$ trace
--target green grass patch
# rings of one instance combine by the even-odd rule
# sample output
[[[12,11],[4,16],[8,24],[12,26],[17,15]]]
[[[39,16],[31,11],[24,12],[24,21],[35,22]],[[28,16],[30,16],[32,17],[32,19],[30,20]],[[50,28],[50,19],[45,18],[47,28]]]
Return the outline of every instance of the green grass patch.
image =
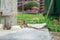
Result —
[[[17,19],[19,20],[23,19],[27,22],[26,23],[36,24],[37,23],[42,23],[45,19],[43,15],[41,14],[25,14],[19,13]]]

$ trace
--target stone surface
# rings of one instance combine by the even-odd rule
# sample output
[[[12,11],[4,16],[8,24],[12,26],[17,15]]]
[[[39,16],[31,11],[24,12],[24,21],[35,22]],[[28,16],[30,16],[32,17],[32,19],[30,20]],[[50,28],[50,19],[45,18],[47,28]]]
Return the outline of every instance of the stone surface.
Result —
[[[44,29],[39,30],[28,28],[24,28],[20,30],[21,31],[9,33],[5,35],[1,36],[0,35],[0,40],[51,40],[51,37],[49,33],[48,29],[44,28]]]
[[[4,24],[4,29],[7,28],[5,29],[10,29],[11,27],[12,26],[17,24],[17,0],[0,0],[1,1],[0,6],[0,7],[2,14],[1,19],[1,23]]]
[[[46,26],[46,23],[43,23],[39,24],[28,24],[28,26],[31,26],[37,28],[42,28]]]
[[[16,26],[11,26],[11,30],[14,31],[16,30],[17,31],[21,29],[20,25],[14,25]]]
[[[0,24],[0,30],[3,29],[3,24]]]
[[[10,16],[14,14],[16,15],[17,13],[17,0],[1,0],[1,9],[3,13],[2,15],[5,16]]]
[[[43,28],[46,26],[46,23],[41,23],[43,24],[26,24],[29,26],[42,29]],[[20,30],[21,28],[21,26],[19,25],[15,25],[10,27],[12,28],[9,30]],[[4,25],[2,24],[0,24],[0,30],[3,30]],[[10,19],[10,21],[11,21],[11,20]],[[12,24],[12,23],[11,22],[11,24]],[[8,25],[8,24],[7,23],[7,25]]]

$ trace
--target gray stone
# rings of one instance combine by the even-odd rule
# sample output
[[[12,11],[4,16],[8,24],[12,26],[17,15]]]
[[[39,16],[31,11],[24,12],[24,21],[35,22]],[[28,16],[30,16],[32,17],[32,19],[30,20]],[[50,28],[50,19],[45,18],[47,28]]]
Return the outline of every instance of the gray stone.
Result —
[[[4,36],[0,36],[0,40],[51,40],[51,37],[49,32],[48,29],[45,28],[40,30],[32,29],[28,28],[24,28],[19,31],[20,32],[12,33],[8,34]]]
[[[4,29],[7,28],[5,29],[10,29],[12,25],[16,25],[17,23],[17,0],[0,0],[0,12],[2,12],[1,19],[1,23],[4,24]]]

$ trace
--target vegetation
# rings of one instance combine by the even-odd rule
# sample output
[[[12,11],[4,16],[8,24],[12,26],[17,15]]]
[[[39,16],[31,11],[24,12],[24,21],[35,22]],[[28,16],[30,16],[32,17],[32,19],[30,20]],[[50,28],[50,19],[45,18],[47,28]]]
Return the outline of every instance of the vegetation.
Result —
[[[27,3],[26,2],[25,7],[28,7],[30,10],[32,7],[36,7],[40,8],[40,4],[38,2],[34,1],[31,1]]]
[[[57,17],[48,17],[46,20],[46,16],[43,16],[43,14],[27,14],[19,13],[17,17],[18,20],[24,19],[26,22],[26,23],[31,24],[35,24],[39,23],[37,24],[42,23],[47,23],[46,29],[47,28],[51,31],[59,32],[60,30],[60,25],[52,20],[56,18]]]

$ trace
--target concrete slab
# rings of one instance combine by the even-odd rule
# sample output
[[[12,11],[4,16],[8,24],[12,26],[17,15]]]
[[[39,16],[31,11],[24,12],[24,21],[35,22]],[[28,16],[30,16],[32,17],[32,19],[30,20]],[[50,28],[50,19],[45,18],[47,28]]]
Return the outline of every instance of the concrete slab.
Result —
[[[38,30],[30,28],[24,28],[18,31],[12,31],[8,30],[10,31],[5,31],[5,34],[6,33],[8,33],[2,36],[0,36],[0,40],[51,40],[51,37],[49,32],[48,29],[44,28],[45,29]],[[4,34],[4,32],[2,33],[1,32],[0,30],[0,34],[3,34]]]

